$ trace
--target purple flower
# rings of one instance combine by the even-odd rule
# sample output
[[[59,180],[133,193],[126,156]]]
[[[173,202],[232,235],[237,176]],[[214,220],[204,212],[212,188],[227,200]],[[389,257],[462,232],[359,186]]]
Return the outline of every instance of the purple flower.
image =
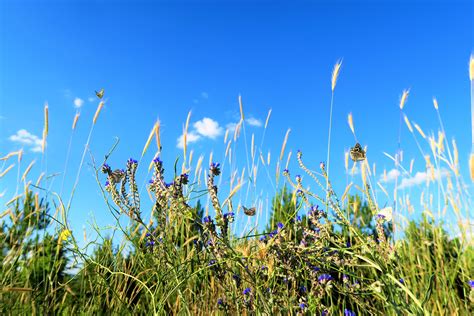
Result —
[[[230,221],[228,222],[233,222],[235,215],[235,213],[234,212],[231,212],[223,214],[224,219]]]
[[[307,308],[307,304],[303,302],[299,304],[299,307],[303,310]]]
[[[404,284],[405,282],[403,278],[400,278],[399,281],[400,283]]]
[[[212,221],[212,220],[211,216],[207,216],[203,218],[203,223],[211,223]]]
[[[280,221],[277,225],[278,229],[281,229],[279,230],[283,229],[284,226]]]
[[[211,261],[210,259],[208,266],[212,266],[216,264],[216,260],[212,259]]]
[[[387,217],[385,215],[381,214],[377,214],[376,217],[378,220],[383,220]]]
[[[307,289],[305,286],[301,286],[299,289],[301,293],[306,293]]]
[[[139,162],[138,161],[132,158],[131,158],[126,162],[131,165],[135,165]]]
[[[284,169],[283,171],[283,175],[289,175],[289,170],[288,169]]]
[[[186,173],[185,173],[181,175],[181,180],[183,184],[187,184],[189,181],[189,175]]]
[[[105,187],[108,187],[110,184],[111,183],[107,180],[105,183]]]
[[[153,178],[152,180],[151,178],[148,182],[149,184],[153,184],[154,182]]]
[[[263,242],[266,240],[267,236],[265,235],[262,236],[258,239]]]
[[[162,162],[159,157],[157,157],[153,159],[153,163],[158,164],[162,164]]]
[[[319,276],[318,279],[319,282],[322,283],[327,281],[328,282],[334,279],[333,278],[330,274],[323,274]]]
[[[344,315],[347,316],[356,316],[356,313],[348,309],[344,309]]]
[[[321,316],[328,316],[329,314],[330,313],[326,310],[323,310],[321,314]]]
[[[296,179],[297,182],[301,182],[302,180],[302,179],[301,175],[296,175],[295,179]]]
[[[296,216],[296,221],[299,222],[303,221],[302,220],[301,216],[299,215]]]
[[[471,289],[474,289],[474,280],[470,280],[469,282],[468,280],[468,283]]]
[[[220,298],[217,300],[217,304],[220,306],[223,306],[224,302],[222,298]]]
[[[249,295],[251,293],[251,289],[250,288],[246,288],[245,290],[244,288],[243,294],[245,295]]]
[[[220,173],[220,163],[211,163],[210,167],[210,171],[212,175],[218,176]]]

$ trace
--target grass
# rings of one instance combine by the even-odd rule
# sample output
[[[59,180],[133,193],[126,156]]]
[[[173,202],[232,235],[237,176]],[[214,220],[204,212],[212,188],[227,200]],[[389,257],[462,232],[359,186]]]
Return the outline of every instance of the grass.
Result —
[[[207,314],[390,315],[467,315],[473,313],[474,293],[474,253],[469,220],[469,199],[461,176],[456,143],[448,143],[436,99],[434,103],[441,129],[437,137],[424,134],[420,126],[410,121],[403,111],[409,92],[404,90],[400,103],[400,124],[404,120],[426,163],[426,183],[420,198],[422,209],[415,210],[408,196],[399,198],[395,189],[396,213],[392,215],[389,208],[380,209],[374,190],[376,186],[389,196],[367,159],[351,166],[346,152],[347,187],[341,196],[334,190],[329,176],[330,126],[328,136],[328,164],[321,163],[317,172],[306,166],[301,150],[295,154],[300,169],[308,177],[294,176],[288,168],[293,153],[285,153],[290,130],[286,132],[275,166],[275,179],[270,178],[271,155],[262,153],[263,136],[258,149],[254,134],[248,147],[242,98],[239,99],[241,118],[234,131],[226,131],[225,151],[219,164],[210,152],[208,168],[201,155],[193,165],[193,151],[186,146],[191,112],[183,129],[183,162],[180,169],[175,162],[174,174],[165,171],[161,160],[160,121],[155,123],[145,143],[140,160],[129,159],[124,166],[111,166],[91,159],[98,185],[115,226],[112,236],[104,236],[100,227],[93,225],[97,235],[83,247],[78,244],[78,232],[73,231],[68,220],[69,213],[96,124],[105,102],[101,97],[89,131],[71,196],[67,198],[45,189],[43,175],[34,183],[27,178],[36,161],[30,162],[20,178],[21,151],[11,153],[1,158],[0,179],[16,165],[9,162],[17,157],[18,185],[23,184],[23,192],[10,199],[1,215],[0,314],[56,313],[61,314]],[[254,191],[259,172],[265,174],[276,193],[267,209],[272,211],[265,230],[252,225],[254,217],[241,214],[241,204],[236,197],[245,189]],[[441,220],[449,210],[458,220],[459,236],[446,232]],[[403,165],[398,154],[394,157],[386,154],[396,165],[396,178],[413,174],[413,163],[408,167]],[[334,68],[331,83],[331,110],[335,105],[334,92],[341,65],[339,61]],[[47,151],[48,109],[46,104],[42,147],[43,158]],[[153,143],[154,138],[158,147],[155,156],[148,166],[142,159]],[[139,185],[137,178],[139,167],[153,175],[150,183]],[[240,137],[244,139],[245,158],[237,155]],[[262,215],[263,201],[255,201],[256,219]],[[408,220],[400,214],[421,214],[419,221]],[[357,141],[352,114],[348,114],[349,127]],[[222,185],[223,172],[230,177],[230,188]],[[142,207],[143,200],[150,198],[152,210]],[[74,118],[70,144],[79,118],[78,112]],[[353,176],[356,166],[361,170],[361,182]],[[246,166],[240,171],[236,162],[240,158]],[[318,190],[308,190],[307,178]],[[277,191],[279,181],[284,181],[285,189]],[[236,233],[237,226],[245,232],[243,237]],[[106,161],[113,153],[115,145],[106,156]],[[248,220],[246,224],[235,222],[243,218]],[[270,117],[270,110],[265,123],[265,131]],[[92,244],[94,251],[86,251]]]

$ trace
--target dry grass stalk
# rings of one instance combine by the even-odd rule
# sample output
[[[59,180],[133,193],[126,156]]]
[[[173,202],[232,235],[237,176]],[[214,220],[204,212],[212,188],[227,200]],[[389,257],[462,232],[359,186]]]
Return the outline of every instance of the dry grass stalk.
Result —
[[[22,177],[21,180],[22,181],[23,181],[27,178],[26,177],[35,163],[36,161],[37,160],[33,160],[28,166],[24,172]]]
[[[402,111],[404,107],[408,96],[409,94],[409,90],[404,90],[402,94],[402,96],[400,100],[400,108]]]
[[[336,85],[340,70],[342,63],[342,61],[338,61],[335,65],[332,73],[331,82],[331,88],[332,92],[334,92]]]
[[[72,130],[75,130],[78,120],[80,116],[80,114],[78,111],[75,115],[72,126]]]
[[[104,105],[104,101],[100,101],[95,113],[95,114],[93,118],[93,124],[95,125],[99,115]]]
[[[282,146],[280,153],[280,157],[279,160],[281,161],[283,158],[284,153],[288,139],[290,131],[292,130],[290,129],[288,129],[285,135],[285,136]]]
[[[353,118],[352,113],[349,113],[348,118],[348,123],[351,130],[354,135],[355,135],[355,133],[353,123]]]

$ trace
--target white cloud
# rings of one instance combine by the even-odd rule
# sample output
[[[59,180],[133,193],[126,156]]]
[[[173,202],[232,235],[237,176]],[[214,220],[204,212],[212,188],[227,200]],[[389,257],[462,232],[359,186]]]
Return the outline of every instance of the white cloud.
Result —
[[[426,172],[417,172],[414,177],[403,178],[399,186],[397,187],[400,189],[411,187],[417,185],[419,185],[426,182],[428,177],[431,175]],[[449,173],[447,170],[443,170],[439,171],[435,170],[434,175],[434,181],[435,181],[444,177]]]
[[[42,148],[42,139],[24,129],[20,129],[16,134],[10,136],[9,139],[11,141],[25,145],[30,147],[31,151],[36,152],[41,152]]]
[[[219,126],[218,122],[213,120],[210,118],[203,118],[203,119],[194,123],[193,125],[197,133],[204,137],[209,137],[207,138],[215,139],[216,137],[221,135],[223,131],[221,127]]]
[[[381,181],[386,183],[391,182],[397,180],[395,179],[401,175],[400,171],[396,169],[391,169],[388,173],[387,171],[386,180],[385,178],[382,174],[381,179]]]
[[[196,142],[202,137],[194,132],[191,132],[187,134],[187,144],[194,143],[192,142]],[[184,148],[184,135],[182,135],[178,138],[177,143],[177,147],[181,149]]]
[[[204,99],[208,99],[209,97],[208,93],[206,92],[201,92],[201,97]]]
[[[258,120],[260,119],[252,118],[253,117],[246,119],[246,121],[250,126],[261,127],[262,125],[262,121]]]
[[[349,168],[346,173],[349,175],[355,175],[360,174],[360,169],[358,165],[356,164],[351,165],[353,166],[349,166]]]
[[[77,110],[77,108],[81,108],[83,106],[84,102],[85,101],[80,98],[76,97],[74,100],[74,106]]]

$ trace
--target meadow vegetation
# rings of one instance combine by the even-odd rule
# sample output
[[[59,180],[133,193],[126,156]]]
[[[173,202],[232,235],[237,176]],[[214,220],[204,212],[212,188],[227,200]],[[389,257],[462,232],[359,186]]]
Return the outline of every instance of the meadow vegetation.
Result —
[[[389,195],[377,178],[366,157],[350,166],[349,153],[346,153],[346,173],[359,167],[361,179],[351,178],[344,192],[334,192],[329,171],[329,159],[315,167],[307,165],[302,151],[297,151],[293,157],[300,170],[288,170],[291,153],[286,152],[287,132],[276,164],[275,183],[279,180],[284,183],[271,199],[270,216],[264,229],[240,225],[236,234],[237,218],[253,219],[261,215],[263,206],[257,203],[243,214],[237,193],[255,178],[258,168],[264,168],[269,175],[270,155],[264,158],[253,137],[247,152],[247,171],[235,170],[229,165],[230,190],[218,181],[223,175],[227,159],[236,159],[231,150],[242,136],[246,139],[243,106],[239,97],[241,120],[234,130],[225,134],[226,161],[217,161],[209,154],[209,166],[203,166],[203,155],[192,165],[193,152],[187,149],[186,138],[190,115],[184,128],[184,146],[181,170],[165,170],[160,156],[161,148],[158,122],[153,128],[143,150],[142,157],[156,139],[157,153],[149,165],[130,158],[121,166],[109,166],[106,160],[98,165],[92,160],[98,185],[121,240],[97,231],[97,237],[86,244],[94,250],[86,252],[68,220],[72,197],[67,204],[61,195],[46,190],[41,176],[35,184],[26,180],[31,164],[23,174],[24,192],[7,201],[0,228],[0,314],[108,314],[285,315],[467,315],[474,313],[474,249],[470,231],[468,194],[463,184],[455,141],[449,143],[443,127],[438,135],[425,135],[419,126],[410,121],[403,110],[408,96],[405,90],[400,101],[400,121],[404,120],[420,149],[429,176],[420,198],[422,209],[416,209],[408,196],[399,197],[394,189],[395,209],[378,206],[374,186]],[[451,211],[459,222],[459,235],[447,231],[439,215]],[[84,162],[87,149],[104,102],[103,93],[92,123],[80,168]],[[407,168],[397,153],[392,159],[400,175],[413,173],[412,166]],[[137,179],[139,167],[152,173],[150,181],[142,188]],[[333,96],[341,66],[338,62],[333,73],[331,90]],[[48,107],[45,107],[44,150],[48,133]],[[20,151],[3,156],[3,162],[16,158],[21,161]],[[398,216],[403,212],[422,214],[413,220]],[[151,210],[142,207],[144,198],[151,201]],[[349,127],[355,136],[353,120],[349,114]],[[1,167],[1,178],[11,169]],[[120,219],[128,218],[126,227]],[[439,115],[436,99],[433,106]],[[73,131],[79,116],[75,115]],[[79,172],[73,191],[79,182]],[[436,176],[445,171],[446,177]]]

